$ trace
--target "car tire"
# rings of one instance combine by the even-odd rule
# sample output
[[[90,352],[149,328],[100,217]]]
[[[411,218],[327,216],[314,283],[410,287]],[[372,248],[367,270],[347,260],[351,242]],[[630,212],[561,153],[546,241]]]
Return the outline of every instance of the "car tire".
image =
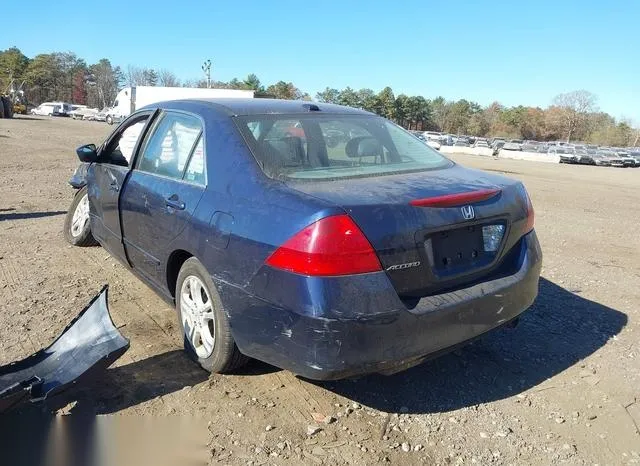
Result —
[[[111,116],[109,115],[108,115],[105,120],[107,124],[111,125],[113,124],[113,120]]]
[[[69,208],[65,218],[64,229],[64,234],[66,241],[75,246],[84,247],[99,245],[91,234],[89,216],[89,204],[86,185],[76,192],[76,194]]]
[[[200,364],[202,368],[212,373],[225,373],[230,372],[244,365],[250,359],[239,351],[232,336],[228,319],[215,285],[206,269],[194,256],[185,261],[181,268],[177,278],[175,294],[176,310],[180,331],[182,332],[185,350],[189,357]]]

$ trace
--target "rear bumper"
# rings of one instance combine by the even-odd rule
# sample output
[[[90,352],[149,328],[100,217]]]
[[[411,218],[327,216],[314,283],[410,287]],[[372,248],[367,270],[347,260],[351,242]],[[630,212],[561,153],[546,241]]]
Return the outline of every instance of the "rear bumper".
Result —
[[[376,372],[393,372],[410,367],[430,357],[437,355],[515,319],[533,303],[537,294],[542,255],[535,232],[531,232],[521,240],[517,273],[452,292],[423,298],[414,309],[407,309],[394,291],[378,289],[384,284],[382,280],[370,289],[358,285],[340,289],[341,298],[356,307],[361,307],[358,301],[365,301],[369,312],[342,318],[326,317],[327,311],[320,306],[300,311],[267,302],[239,288],[219,284],[224,305],[229,314],[233,334],[240,350],[247,355],[293,372],[309,379],[324,380],[336,379]],[[387,298],[379,293],[393,293],[396,299]],[[323,297],[321,301],[328,305],[332,297]],[[370,299],[369,291],[375,294],[374,299]],[[310,295],[320,291],[311,289]],[[290,289],[289,294],[300,290]]]

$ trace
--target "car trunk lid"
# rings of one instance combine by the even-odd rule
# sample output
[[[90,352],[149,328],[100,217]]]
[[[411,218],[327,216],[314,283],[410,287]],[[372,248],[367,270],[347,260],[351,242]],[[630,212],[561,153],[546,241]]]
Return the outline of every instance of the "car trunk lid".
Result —
[[[479,279],[495,270],[504,256],[524,234],[527,215],[527,200],[520,183],[504,177],[455,165],[450,168],[423,172],[320,182],[289,182],[292,188],[342,207],[363,232],[374,248],[383,267],[401,297],[420,297],[455,288]]]

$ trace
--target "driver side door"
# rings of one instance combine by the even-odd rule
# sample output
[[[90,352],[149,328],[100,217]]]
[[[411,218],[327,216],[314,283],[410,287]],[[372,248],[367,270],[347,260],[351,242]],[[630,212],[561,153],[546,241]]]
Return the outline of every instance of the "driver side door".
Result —
[[[120,194],[130,169],[140,142],[153,115],[153,111],[145,111],[133,115],[120,125],[101,147],[98,153],[98,162],[91,164],[87,172],[87,182],[90,211],[91,232],[95,239],[113,256],[127,263],[122,237],[119,210],[119,202]]]

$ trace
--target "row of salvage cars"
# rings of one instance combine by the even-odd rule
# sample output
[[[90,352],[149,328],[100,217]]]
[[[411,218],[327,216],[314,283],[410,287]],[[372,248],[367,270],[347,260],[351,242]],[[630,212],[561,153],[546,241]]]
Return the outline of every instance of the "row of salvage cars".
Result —
[[[633,167],[640,167],[640,148],[636,151],[630,151],[625,149],[613,148],[608,148],[590,149],[559,146],[555,146],[549,150],[548,154],[555,154],[559,156],[559,163],[580,164],[602,166],[608,166],[624,168]]]
[[[560,163],[602,166],[625,167],[636,167],[640,166],[640,147],[623,148],[607,147],[600,147],[595,145],[569,144],[562,142],[549,143],[533,141],[511,140],[507,142],[497,139],[491,144],[495,152],[501,150],[530,152],[553,155],[558,157]]]

